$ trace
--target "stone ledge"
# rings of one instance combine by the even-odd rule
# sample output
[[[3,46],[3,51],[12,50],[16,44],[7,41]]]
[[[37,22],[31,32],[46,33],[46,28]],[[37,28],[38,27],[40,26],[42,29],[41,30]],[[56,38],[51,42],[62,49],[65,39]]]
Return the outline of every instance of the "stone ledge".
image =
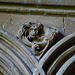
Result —
[[[75,6],[75,1],[73,0],[12,0],[14,1],[10,0],[0,0],[0,2],[4,2],[17,3],[30,4],[38,4],[51,5],[66,5]]]
[[[75,17],[75,10],[64,10],[60,9],[62,10],[56,9],[46,9],[42,8],[44,9],[40,8],[32,8],[18,7],[10,7],[6,6],[8,7],[4,6],[0,6],[0,12],[11,13],[23,14],[30,15],[28,14],[33,15],[38,15],[49,16],[53,15],[58,16],[62,16],[71,17],[69,16],[74,17]]]

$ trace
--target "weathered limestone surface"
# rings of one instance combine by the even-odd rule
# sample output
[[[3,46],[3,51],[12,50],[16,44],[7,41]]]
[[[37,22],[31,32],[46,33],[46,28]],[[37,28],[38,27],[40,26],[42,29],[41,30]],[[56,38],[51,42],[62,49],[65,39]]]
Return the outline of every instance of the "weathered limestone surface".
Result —
[[[60,72],[59,68],[60,69],[63,71],[64,70],[65,72],[65,68],[69,68],[70,71],[69,70],[70,75],[73,75],[74,73],[74,68],[75,62],[73,65],[72,61],[73,63],[75,60],[75,45],[74,41],[75,43],[74,36],[75,38],[75,33],[73,33],[65,37],[49,49],[45,54],[40,60],[37,60],[33,54],[31,52],[29,48],[28,48],[19,41],[12,36],[11,36],[7,33],[1,30],[0,31],[0,49],[1,47],[0,52],[0,66],[1,64],[0,68],[0,72],[1,70],[2,74],[7,75],[13,74],[16,75],[20,75],[18,74],[25,75],[23,74],[28,75],[37,75],[35,74],[40,75],[38,74],[43,75],[54,75],[58,72],[56,71]],[[71,65],[71,62],[72,64],[72,66],[70,68],[67,66]],[[63,69],[64,64],[65,66]],[[2,65],[3,69],[1,68]],[[71,59],[73,60],[68,60]],[[64,74],[67,75],[69,74]],[[51,62],[51,66],[50,64]],[[64,71],[63,73],[65,73]],[[57,75],[59,75],[58,73]],[[65,49],[67,50],[64,50]],[[67,62],[69,63],[66,63]]]
[[[23,0],[27,2],[25,3],[32,4],[38,4],[38,0]]]
[[[0,2],[10,2],[19,3],[23,3],[25,1],[23,0],[0,0]]]
[[[46,16],[42,16],[34,15],[36,16],[32,15],[20,15],[12,14],[14,15],[10,14],[0,14],[0,28],[2,29],[4,25],[4,29],[9,32],[13,34],[14,36],[18,30],[23,23],[26,22],[31,22],[29,21],[34,22],[40,22],[47,26],[57,26],[63,28],[63,17],[54,17]]]
[[[18,30],[23,23],[26,22],[31,22],[29,21],[34,22],[40,22],[47,26],[56,26],[61,28],[65,28],[65,29],[67,33],[68,34],[72,34],[70,33],[75,32],[75,18],[69,17],[64,17],[66,18],[60,17],[55,17],[45,16],[31,15],[24,15],[10,14],[2,14],[1,12],[0,17],[0,29],[4,28],[6,31],[12,33],[14,36]],[[64,18],[64,23],[63,21]]]
[[[64,24],[66,27],[65,28],[67,33],[68,31],[68,34],[70,34],[74,32],[75,32],[75,18],[70,17],[68,18],[64,18]]]
[[[71,5],[75,6],[75,0],[12,0],[14,1],[10,0],[0,0],[0,2],[10,2],[19,3],[32,4],[40,4],[53,5]]]
[[[68,16],[72,14],[73,16],[75,12],[75,10],[71,10],[65,9],[61,10],[57,10],[53,8],[53,9],[44,10],[45,13],[40,12],[41,10],[39,7],[37,12],[37,8],[33,9],[34,8],[24,8],[23,10],[20,8],[18,6],[16,10],[15,7],[8,7],[4,6],[6,7],[0,7],[0,12],[4,11],[12,13],[15,9],[16,13],[18,11],[21,13],[28,13],[28,15],[21,15],[14,13],[16,14],[6,14],[0,13],[0,71],[0,75],[2,74],[7,75],[12,75],[10,74],[16,75],[20,75],[18,74],[25,75],[47,75],[60,75],[64,73],[66,75],[70,74],[72,75],[72,73],[70,73],[66,74],[65,70],[70,66],[70,67],[69,71],[74,73],[73,71],[75,63],[74,64],[73,63],[75,60],[75,33],[72,32],[75,32],[75,17],[73,18]],[[25,22],[33,22],[37,23],[39,22],[43,23],[43,25],[50,27],[50,26],[54,26],[62,28],[63,31],[64,29],[64,32],[68,32],[66,33],[71,35],[66,36],[57,43],[51,47],[50,48],[47,52],[45,51],[43,55],[42,54],[41,59],[38,59],[33,52],[31,52],[31,50],[28,45],[28,47],[23,44],[15,38],[7,33],[8,32],[14,35],[15,36],[17,32],[20,28]],[[38,4],[55,5],[71,5],[75,6],[75,1],[73,0],[12,0],[0,0],[0,2],[11,2],[29,4],[36,4],[37,7]],[[29,40],[28,43],[32,42],[35,44],[31,44],[32,51],[34,50],[41,50],[37,44],[39,45],[39,43],[36,44],[34,43],[39,41],[37,40],[36,42],[34,39],[38,38],[38,33],[39,28],[33,32],[37,32],[37,33],[34,33],[32,32],[38,25],[36,27],[34,26],[32,31],[32,29],[28,32],[28,29],[27,31],[23,30],[23,27],[22,29],[24,34],[24,35],[20,32],[25,39],[23,40],[27,39],[25,37]],[[45,15],[47,14],[55,14],[56,12],[60,15],[61,13],[63,17],[55,17]],[[50,40],[48,41],[51,42],[52,42],[51,37],[49,37],[45,39],[45,43],[46,42],[49,43],[46,40]],[[33,13],[33,11],[37,14],[32,15]],[[40,48],[44,47],[43,44],[42,44]],[[56,38],[55,40],[59,39],[58,37],[54,37]],[[67,16],[68,17],[64,17],[65,13]],[[70,65],[73,64],[73,65],[73,69]],[[49,46],[50,45],[50,42],[48,46],[48,43],[47,46],[45,48]],[[44,15],[39,15],[38,13],[42,14]],[[1,29],[5,30],[6,31],[2,31]],[[28,35],[26,35],[26,31],[27,33],[29,34]],[[42,26],[41,31],[43,28]],[[67,8],[71,9],[69,7]],[[56,71],[57,69],[58,73]],[[31,32],[31,35],[29,35],[30,34]],[[31,12],[32,14],[30,14]],[[62,36],[61,34],[60,36]],[[37,51],[39,52],[41,51]],[[43,12],[43,9],[42,10]],[[23,12],[20,12],[21,11]],[[28,24],[27,25],[28,27]],[[26,43],[27,45],[27,42]],[[38,49],[35,49],[36,48]]]

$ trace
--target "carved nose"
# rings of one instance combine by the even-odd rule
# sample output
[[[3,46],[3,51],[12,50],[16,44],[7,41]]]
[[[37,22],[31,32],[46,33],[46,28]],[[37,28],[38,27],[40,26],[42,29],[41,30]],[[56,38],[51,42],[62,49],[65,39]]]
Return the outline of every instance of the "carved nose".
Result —
[[[36,31],[34,30],[32,30],[31,33],[31,35],[34,35],[32,36],[36,35]]]

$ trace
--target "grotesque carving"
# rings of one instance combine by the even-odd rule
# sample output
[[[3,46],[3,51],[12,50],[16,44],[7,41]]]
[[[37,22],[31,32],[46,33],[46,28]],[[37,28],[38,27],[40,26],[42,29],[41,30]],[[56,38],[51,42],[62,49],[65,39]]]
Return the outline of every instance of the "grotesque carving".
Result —
[[[30,22],[28,23],[24,23],[18,31],[16,35],[17,38],[19,39],[25,44],[29,47],[33,49],[34,54],[37,55],[41,54],[49,48],[52,43],[52,42],[54,38],[58,33],[59,32],[57,28],[55,27],[46,27],[41,23],[34,23]]]

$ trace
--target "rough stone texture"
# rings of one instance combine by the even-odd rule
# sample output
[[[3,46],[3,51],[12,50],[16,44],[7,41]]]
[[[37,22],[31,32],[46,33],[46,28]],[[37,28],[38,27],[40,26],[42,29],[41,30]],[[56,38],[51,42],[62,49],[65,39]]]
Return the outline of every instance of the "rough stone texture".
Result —
[[[55,5],[71,5],[75,6],[75,0],[12,0],[14,1],[10,0],[0,0],[0,2],[9,2],[20,3],[33,4],[42,4]]]
[[[20,3],[24,3],[24,0],[0,0],[0,2],[9,2]]]
[[[46,4],[59,5],[74,5],[75,7],[75,1],[73,0],[41,0],[40,3],[41,4]]]
[[[60,72],[60,68],[63,72],[63,68],[65,71],[65,68],[69,68],[68,66],[71,64],[71,66],[72,64],[71,69],[70,69],[66,72],[68,73],[68,71],[70,71],[69,73],[72,75],[74,74],[74,66],[75,64],[72,63],[73,62],[75,61],[75,47],[73,42],[75,42],[74,37],[75,37],[75,33],[72,34],[66,37],[57,43],[49,49],[46,53],[41,59],[39,62],[31,52],[30,50],[29,52],[29,48],[28,48],[19,41],[18,41],[13,37],[8,35],[7,33],[0,30],[0,49],[1,47],[0,52],[1,52],[0,55],[0,63],[1,67],[0,65],[0,70],[2,73],[2,75],[20,75],[18,74],[23,75],[40,75],[38,74],[43,75],[57,75],[56,72],[57,69],[59,73]],[[63,50],[67,48],[68,48],[68,50]],[[69,62],[67,63],[65,65],[65,62]],[[46,70],[48,71],[44,72],[46,68]],[[50,63],[52,64],[50,67]],[[67,74],[65,74],[65,75],[69,75]],[[60,75],[62,74],[57,74]],[[73,59],[72,57],[73,55]],[[47,65],[47,69],[46,67]],[[49,61],[46,61],[47,60]],[[64,65],[64,68],[63,67]]]
[[[26,3],[29,4],[38,4],[38,0],[26,0]]]
[[[74,32],[75,32],[75,18],[70,17],[68,18],[64,18],[64,23],[66,27],[65,27],[67,32],[69,33],[67,34],[70,34]]]
[[[0,14],[0,28],[2,28],[2,25],[10,24],[10,15],[6,14]]]
[[[24,15],[10,14],[0,14],[0,29],[2,29],[4,27],[5,30],[13,34],[14,36],[18,30],[23,23],[26,22],[31,22],[29,21],[34,22],[40,22],[47,26],[56,26],[61,28],[65,28],[65,29],[67,33],[68,34],[72,34],[70,33],[75,32],[75,18],[69,17],[67,18],[66,16],[64,19],[64,23],[63,21],[63,17],[55,17],[45,16],[31,15]]]
[[[53,4],[53,0],[40,0],[39,4]]]
[[[22,15],[12,14],[14,15],[10,14],[0,14],[0,26],[1,30],[2,28],[3,23],[4,25],[5,30],[13,34],[14,36],[18,30],[23,23],[26,22],[31,22],[29,21],[34,22],[40,22],[47,26],[57,26],[63,28],[63,17],[54,17],[46,16],[42,16],[34,15],[36,16],[32,15]],[[11,21],[11,16],[12,18],[13,24]]]
[[[75,7],[75,0],[59,0],[61,1],[61,5],[74,5]]]

